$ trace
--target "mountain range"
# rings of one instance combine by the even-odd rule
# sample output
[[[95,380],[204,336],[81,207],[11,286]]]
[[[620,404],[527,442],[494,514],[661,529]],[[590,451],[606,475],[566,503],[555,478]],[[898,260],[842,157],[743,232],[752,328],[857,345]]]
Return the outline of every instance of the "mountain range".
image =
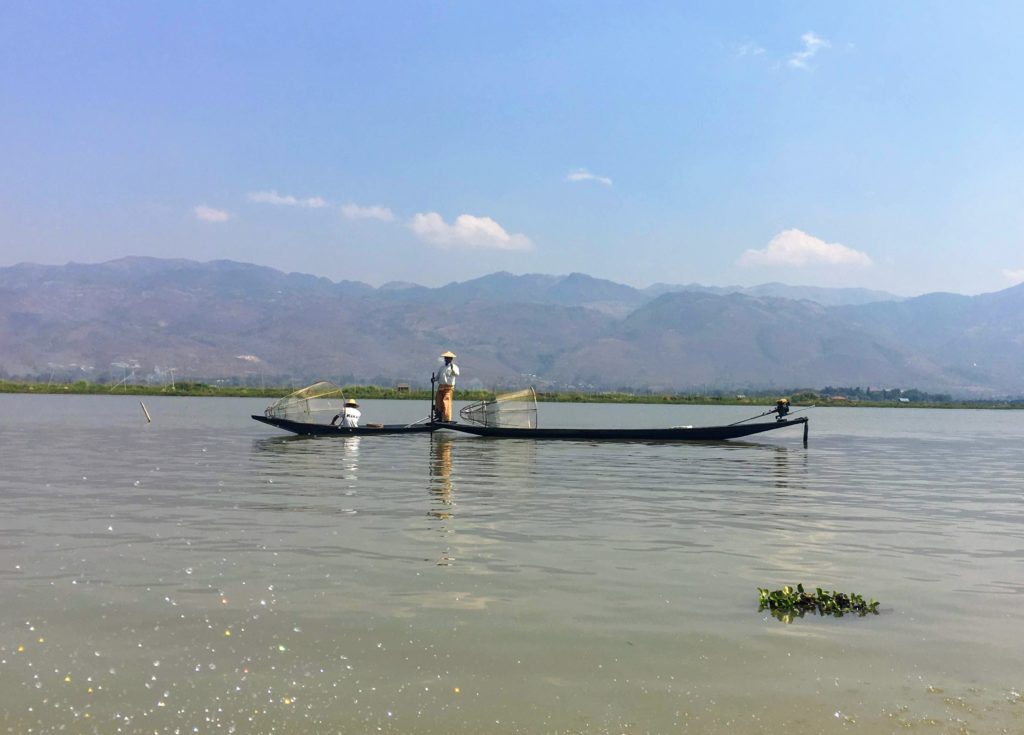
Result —
[[[153,378],[174,369],[179,378],[306,382],[319,377],[344,382],[426,385],[441,350],[457,351],[466,386],[500,388],[531,384],[546,388],[613,389],[669,391],[840,386],[907,387],[976,397],[1024,394],[1024,285],[977,296],[936,293],[909,299],[867,289],[835,289],[767,284],[753,288],[658,284],[642,289],[577,273],[563,276],[499,273],[435,288],[400,282],[373,286],[228,261],[200,262],[131,257],[99,264],[19,265],[0,268],[0,375],[114,380],[130,368]]]

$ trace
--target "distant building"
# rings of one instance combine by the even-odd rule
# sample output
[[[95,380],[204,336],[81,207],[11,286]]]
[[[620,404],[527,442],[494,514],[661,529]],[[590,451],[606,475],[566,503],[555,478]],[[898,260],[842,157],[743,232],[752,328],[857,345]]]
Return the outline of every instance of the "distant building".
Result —
[[[898,399],[900,403],[909,403],[910,399],[906,397],[901,397]]]
[[[405,393],[410,391],[410,385],[406,383],[400,383],[396,385],[396,391],[399,393]]]

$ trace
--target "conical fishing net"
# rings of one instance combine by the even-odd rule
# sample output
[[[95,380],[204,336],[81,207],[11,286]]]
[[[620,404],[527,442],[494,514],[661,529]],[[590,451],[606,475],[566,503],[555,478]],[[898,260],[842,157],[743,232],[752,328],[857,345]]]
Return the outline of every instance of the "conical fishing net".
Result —
[[[266,408],[265,415],[269,418],[284,419],[304,423],[318,423],[329,424],[332,418],[343,410],[344,396],[341,388],[329,381],[320,381],[280,399]]]
[[[464,407],[458,412],[461,418],[484,426],[508,428],[537,428],[537,414],[536,395],[533,387],[525,390],[500,395],[492,400],[477,402]]]

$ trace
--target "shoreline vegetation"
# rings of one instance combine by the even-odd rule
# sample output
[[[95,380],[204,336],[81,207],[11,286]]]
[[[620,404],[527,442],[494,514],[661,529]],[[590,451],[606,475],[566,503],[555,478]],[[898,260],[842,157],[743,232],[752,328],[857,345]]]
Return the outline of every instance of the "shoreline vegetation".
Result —
[[[956,400],[944,395],[934,395],[913,391],[880,391],[826,388],[820,391],[806,389],[776,392],[763,391],[740,393],[722,391],[711,393],[666,393],[611,391],[537,391],[537,402],[663,404],[678,405],[736,405],[768,408],[781,396],[788,397],[794,406],[823,406],[937,408],[1024,409],[1024,399],[982,400]],[[115,386],[84,381],[69,383],[52,382],[48,383],[0,380],[0,393],[23,394],[112,395],[196,397],[239,397],[277,399],[297,390],[300,386],[255,387],[182,381],[174,385],[120,384]],[[430,390],[360,385],[341,386],[346,396],[362,399],[380,399],[430,401]],[[484,390],[458,390],[458,400],[477,401],[493,398],[497,392]]]

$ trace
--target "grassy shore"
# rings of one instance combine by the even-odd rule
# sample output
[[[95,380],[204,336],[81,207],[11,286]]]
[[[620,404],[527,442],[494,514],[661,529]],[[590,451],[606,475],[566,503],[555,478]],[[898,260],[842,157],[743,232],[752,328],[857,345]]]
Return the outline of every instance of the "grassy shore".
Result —
[[[256,387],[217,385],[195,382],[179,382],[174,386],[122,385],[115,386],[80,381],[73,383],[37,383],[0,380],[0,393],[40,394],[113,395],[202,397],[239,397],[276,399],[293,392],[298,387]],[[562,392],[537,392],[538,402],[604,403],[769,406],[780,396],[775,394],[721,395],[637,393],[617,392]],[[857,399],[837,401],[809,390],[788,395],[794,405],[812,405],[917,408],[951,408],[1024,409],[1024,400],[988,401],[913,401]],[[389,387],[352,385],[342,387],[346,396],[362,399],[387,399],[429,401],[430,390],[399,390]],[[495,392],[478,390],[458,390],[457,399],[472,401],[494,398]]]

